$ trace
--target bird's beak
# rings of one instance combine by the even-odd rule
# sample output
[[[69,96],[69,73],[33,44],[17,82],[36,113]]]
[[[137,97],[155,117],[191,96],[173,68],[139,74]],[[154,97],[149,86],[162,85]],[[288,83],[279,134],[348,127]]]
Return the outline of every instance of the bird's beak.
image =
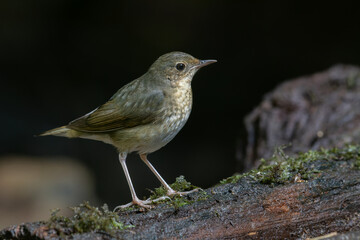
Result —
[[[217,60],[200,60],[199,64],[195,65],[195,68],[199,69],[200,68],[213,63],[217,62]]]

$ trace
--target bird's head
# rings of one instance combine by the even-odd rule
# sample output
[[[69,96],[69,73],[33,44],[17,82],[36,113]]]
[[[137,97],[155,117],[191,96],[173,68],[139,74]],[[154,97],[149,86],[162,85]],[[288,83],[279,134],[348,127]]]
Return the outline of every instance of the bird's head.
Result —
[[[159,57],[150,67],[149,72],[153,74],[158,78],[159,78],[163,81],[169,81],[171,86],[176,86],[185,82],[190,83],[194,75],[201,67],[217,62],[216,60],[200,60],[186,53],[180,52],[170,52]]]

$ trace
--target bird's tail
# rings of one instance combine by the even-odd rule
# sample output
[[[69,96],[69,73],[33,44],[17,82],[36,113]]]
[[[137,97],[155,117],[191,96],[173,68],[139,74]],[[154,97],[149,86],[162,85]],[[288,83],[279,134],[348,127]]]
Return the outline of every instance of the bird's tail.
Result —
[[[71,137],[70,134],[71,131],[73,131],[65,126],[61,126],[63,127],[60,127],[53,129],[47,131],[39,135],[40,136],[46,136],[51,135],[56,136]]]

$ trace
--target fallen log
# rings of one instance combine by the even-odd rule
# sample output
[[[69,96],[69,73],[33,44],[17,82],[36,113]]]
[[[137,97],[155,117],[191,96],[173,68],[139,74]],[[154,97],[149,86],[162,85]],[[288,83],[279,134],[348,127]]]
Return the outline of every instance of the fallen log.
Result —
[[[0,239],[94,239],[303,239],[320,236],[336,232],[339,233],[360,231],[360,146],[348,146],[342,149],[336,149],[307,152],[296,157],[287,156],[280,148],[271,159],[263,160],[259,169],[223,180],[221,184],[205,190],[158,204],[154,209],[148,210],[136,208],[126,209],[118,213],[117,225],[122,224],[122,228],[111,230],[115,220],[113,213],[109,212],[110,219],[109,232],[97,227],[96,221],[91,224],[96,227],[92,230],[81,228],[86,222],[89,226],[89,220],[77,217],[73,218],[78,227],[73,224],[69,226],[69,220],[60,217],[52,219],[48,222],[27,223],[7,228],[0,231]],[[94,208],[89,207],[90,211],[99,211]],[[78,215],[84,212],[76,209]],[[85,216],[95,216],[92,212]]]

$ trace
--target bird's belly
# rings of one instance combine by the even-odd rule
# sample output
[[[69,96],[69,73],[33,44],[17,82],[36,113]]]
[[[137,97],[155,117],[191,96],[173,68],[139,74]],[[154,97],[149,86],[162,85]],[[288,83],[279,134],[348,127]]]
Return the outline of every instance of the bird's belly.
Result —
[[[168,118],[167,118],[161,123],[155,124],[149,133],[150,138],[146,138],[145,135],[143,139],[146,141],[141,141],[142,143],[137,151],[140,153],[150,153],[155,151],[161,148],[171,141],[175,137],[185,124],[189,116],[174,116],[174,115]]]
[[[150,124],[143,126],[138,126],[131,129],[121,130],[114,133],[111,137],[113,140],[113,145],[117,147],[120,152],[139,152],[140,154],[149,153],[156,151],[164,146],[173,139],[185,124],[189,116],[190,112],[185,114],[173,115],[166,117],[163,121]]]

